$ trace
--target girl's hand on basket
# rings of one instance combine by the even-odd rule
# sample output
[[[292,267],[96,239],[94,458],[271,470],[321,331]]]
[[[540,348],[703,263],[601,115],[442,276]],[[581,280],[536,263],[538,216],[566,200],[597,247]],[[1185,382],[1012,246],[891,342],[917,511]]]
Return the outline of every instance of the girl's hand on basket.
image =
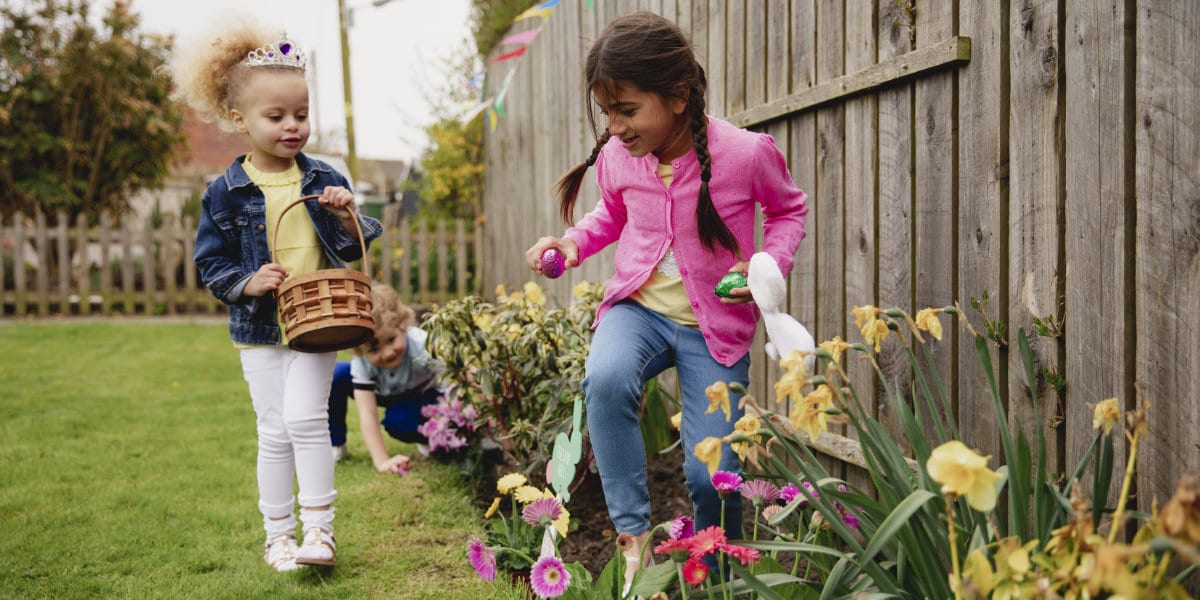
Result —
[[[319,199],[319,202],[325,210],[336,216],[339,220],[346,221],[351,219],[351,211],[346,207],[353,207],[354,201],[354,197],[352,193],[344,187],[336,186],[327,186]]]
[[[726,304],[742,304],[754,301],[748,286],[730,290],[730,296],[720,298],[720,302]],[[744,275],[748,273],[749,263],[746,261],[740,261],[731,267],[728,272],[736,272]]]
[[[269,263],[262,266],[251,278],[243,290],[243,294],[250,296],[264,296],[268,291],[277,290],[288,275],[282,266],[276,263]]]

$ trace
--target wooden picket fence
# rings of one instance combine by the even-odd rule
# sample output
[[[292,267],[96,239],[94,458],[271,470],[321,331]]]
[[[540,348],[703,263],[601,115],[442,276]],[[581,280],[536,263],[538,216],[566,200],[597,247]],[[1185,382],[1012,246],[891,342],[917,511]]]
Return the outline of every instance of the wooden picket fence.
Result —
[[[0,221],[0,312],[4,318],[61,315],[149,315],[222,314],[227,309],[200,283],[193,259],[196,225],[191,216],[157,215],[144,220],[126,219],[119,222],[104,214],[96,225],[79,218],[72,224],[65,214],[58,214],[52,225],[46,214],[19,215]],[[384,212],[385,233],[371,245],[370,274],[377,280],[391,284],[409,304],[427,306],[459,296],[475,293],[479,246],[473,225],[462,220],[408,219],[400,217],[397,205],[389,205]]]

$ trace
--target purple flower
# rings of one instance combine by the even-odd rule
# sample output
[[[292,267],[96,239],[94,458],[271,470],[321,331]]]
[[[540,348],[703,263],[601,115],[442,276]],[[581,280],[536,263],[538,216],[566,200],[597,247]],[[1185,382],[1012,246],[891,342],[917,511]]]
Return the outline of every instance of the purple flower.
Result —
[[[859,529],[860,521],[856,515],[851,512],[847,511],[842,513],[842,517],[845,524],[849,527],[853,529]]]
[[[800,507],[807,506],[809,501],[807,496],[803,494],[797,486],[792,483],[788,483],[780,490],[780,497],[785,503],[789,504],[794,501],[799,502]],[[810,492],[814,498],[819,497],[813,485],[806,481],[801,484]]]
[[[534,593],[543,598],[556,598],[562,595],[570,585],[571,577],[560,559],[555,556],[543,556],[534,563],[530,576],[530,582]]]
[[[525,522],[533,526],[544,526],[549,524],[559,517],[562,513],[562,506],[560,501],[555,498],[542,498],[530,503],[526,505],[522,512],[522,516]]]
[[[744,483],[741,488],[741,494],[756,506],[765,503],[773,502],[780,497],[780,492],[779,488],[769,481],[763,480],[751,480]]]
[[[472,538],[469,543],[468,557],[471,564],[479,576],[483,579],[489,581],[494,580],[496,573],[496,561],[493,552],[482,541],[477,538]]]
[[[717,491],[722,494],[726,494],[736,492],[742,484],[742,480],[741,476],[730,472],[722,471],[715,471],[712,476],[712,484]]]
[[[689,538],[694,535],[694,520],[690,517],[685,515],[679,514],[671,522],[669,528],[669,538],[672,540],[679,540]]]

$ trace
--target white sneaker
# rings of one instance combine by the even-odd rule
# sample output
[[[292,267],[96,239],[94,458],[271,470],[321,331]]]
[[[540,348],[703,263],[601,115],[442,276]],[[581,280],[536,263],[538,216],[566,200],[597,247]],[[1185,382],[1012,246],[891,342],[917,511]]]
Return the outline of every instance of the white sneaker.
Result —
[[[287,535],[282,535],[265,542],[264,561],[275,570],[279,572],[293,571],[300,568],[295,559],[298,547],[294,537]]]
[[[416,446],[419,454],[424,457],[428,458],[430,455],[430,451],[428,445],[419,443]]]
[[[339,446],[332,446],[332,456],[335,463],[340,462],[344,460],[348,457],[348,451],[347,446],[343,444]]]
[[[295,563],[298,565],[331,566],[335,565],[335,554],[336,542],[332,532],[318,526],[308,528],[305,532],[304,541],[296,553]]]

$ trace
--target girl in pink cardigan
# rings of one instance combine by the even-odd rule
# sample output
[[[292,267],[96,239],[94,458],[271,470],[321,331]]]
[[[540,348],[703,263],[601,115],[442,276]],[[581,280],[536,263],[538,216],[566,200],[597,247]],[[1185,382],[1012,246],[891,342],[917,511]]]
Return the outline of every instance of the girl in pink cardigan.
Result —
[[[730,399],[733,413],[728,419],[722,411],[707,414],[706,388],[716,382],[748,384],[749,353],[759,313],[747,288],[736,288],[728,299],[714,295],[714,287],[727,272],[745,272],[755,248],[755,203],[763,210],[763,246],[786,275],[805,231],[806,195],[793,183],[784,158],[770,136],[743,130],[705,113],[706,77],[686,38],[674,23],[647,11],[615,19],[593,44],[586,61],[586,85],[608,123],[587,160],[566,173],[557,184],[562,218],[570,226],[579,188],[589,166],[596,166],[601,202],[560,237],[542,237],[524,254],[528,266],[540,274],[542,252],[557,248],[569,269],[616,242],[615,269],[597,312],[584,382],[590,437],[615,531],[634,536],[634,546],[627,551],[627,583],[641,566],[651,525],[645,453],[638,423],[642,384],[673,365],[681,385],[684,470],[694,507],[697,530],[721,523],[721,499],[711,484],[708,469],[691,451],[702,438],[728,436],[740,414],[735,396]],[[742,514],[739,494],[725,498],[725,524],[730,538],[740,538]],[[726,446],[719,470],[740,472],[737,456]]]

